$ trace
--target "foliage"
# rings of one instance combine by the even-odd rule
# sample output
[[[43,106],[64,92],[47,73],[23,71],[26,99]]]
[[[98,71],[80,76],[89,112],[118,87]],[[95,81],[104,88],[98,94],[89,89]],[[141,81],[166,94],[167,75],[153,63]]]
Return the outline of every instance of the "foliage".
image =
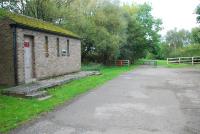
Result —
[[[155,19],[151,14],[151,6],[147,4],[137,5],[136,4],[130,5],[120,5],[118,0],[51,0],[21,0],[14,3],[7,1],[1,3],[0,7],[11,11],[47,21],[54,23],[59,24],[72,31],[80,35],[82,39],[82,62],[97,62],[105,64],[111,64],[114,60],[122,58],[128,59],[132,61],[142,57],[145,57],[148,52],[151,53],[156,54],[157,52],[160,36],[158,33],[160,29],[161,22],[159,19]]]
[[[25,5],[25,2],[28,0],[1,0],[0,4],[0,8],[7,9],[7,10],[19,13],[23,13],[24,11],[25,6],[24,8]]]
[[[8,10],[14,12],[30,16],[36,18],[41,19],[45,21],[55,22],[59,20],[62,16],[63,12],[62,13],[63,8],[61,7],[65,7],[73,1],[74,0],[2,0],[1,4],[0,2],[0,7]],[[60,5],[62,4],[63,6]]]
[[[190,45],[186,47],[180,48],[177,53],[176,55],[179,56],[191,57],[192,56],[200,56],[200,45],[198,44],[194,44]]]
[[[200,23],[200,4],[199,4],[196,9],[197,18],[197,22]]]
[[[144,5],[140,5],[139,7],[139,11],[137,16],[137,20],[141,23],[144,29],[147,46],[147,49],[148,51],[153,53],[154,55],[156,52],[157,46],[160,42],[160,35],[157,33],[161,30],[161,26],[162,22],[160,19],[156,19],[151,15],[151,11],[152,9],[150,5],[145,3]]]
[[[200,56],[200,28],[198,27],[194,27],[191,32],[188,31],[183,29],[178,31],[176,28],[173,30],[168,31],[165,37],[165,39],[159,47],[160,47],[160,52],[159,50],[160,56],[159,54],[160,59],[165,59],[169,57],[185,57],[183,56],[189,57],[196,56]],[[196,9],[197,18],[198,24],[200,21],[200,5],[198,5]]]
[[[165,39],[159,47],[159,58],[157,59],[165,59],[171,57],[180,57],[187,56],[191,57],[194,56],[198,56],[200,55],[200,51],[199,46],[200,46],[199,41],[200,41],[199,28],[197,27],[192,29],[192,32],[190,32],[186,30],[183,29],[178,31],[177,29],[172,30],[168,31],[165,37]]]
[[[166,38],[166,43],[168,44],[176,50],[178,48],[189,45],[191,42],[191,34],[190,32],[183,29],[178,31],[176,28],[175,29],[168,31],[165,38]]]
[[[8,130],[15,128],[21,124],[36,117],[37,116],[41,113],[51,110],[57,106],[65,103],[65,102],[70,100],[77,96],[105,83],[106,82],[110,80],[124,72],[131,70],[137,66],[135,65],[134,65],[130,67],[104,67],[100,70],[102,74],[102,75],[88,77],[78,80],[76,80],[68,84],[49,89],[49,93],[53,95],[53,97],[49,99],[44,101],[40,101],[33,99],[31,100],[12,97],[4,96],[0,95],[0,118],[1,116],[0,125],[0,132],[10,131]]]
[[[160,51],[161,54],[159,59],[164,59],[172,57],[188,57],[199,56],[200,54],[200,45],[198,44],[192,44],[184,47],[178,48],[175,52],[174,48],[173,48],[168,45],[164,43],[161,45],[160,46],[161,50]]]
[[[160,57],[157,59],[165,59],[171,57],[170,55],[173,50],[173,48],[169,46],[169,45],[164,42],[162,42],[159,47],[160,47],[159,53],[158,57]]]
[[[126,13],[127,21],[128,19],[127,36],[127,42],[121,48],[121,58],[123,58],[131,60],[133,62],[138,59],[146,56],[147,53],[151,53],[156,54],[157,48],[157,44],[158,46],[160,39],[160,35],[157,33],[161,30],[160,25],[162,24],[160,19],[154,19],[154,18],[151,14],[151,6],[145,3],[144,5],[140,5],[137,7],[132,6],[132,7],[125,6],[126,11],[129,11]],[[136,11],[136,15],[135,13]]]
[[[56,1],[50,0],[29,0],[31,1],[27,1],[26,6],[26,10],[24,12],[25,15],[31,16],[35,18],[41,19],[47,21],[53,22],[53,20],[57,19],[58,12],[55,10],[59,10],[55,3],[54,2]]]
[[[124,33],[123,33],[126,28],[126,20],[123,19],[122,12],[123,12],[121,8],[116,4],[112,2],[106,0],[102,1],[94,0],[88,0],[83,2],[77,0],[70,6],[68,10],[69,10],[68,15],[64,16],[67,18],[63,21],[63,25],[68,26],[74,31],[76,31],[76,33],[80,33],[83,39],[82,42],[82,57],[84,62],[87,61],[99,62],[101,63],[108,64],[118,58],[120,53],[119,51],[119,47],[123,41],[124,37]],[[81,21],[76,21],[78,19]],[[78,8],[79,10],[76,9]]]
[[[192,41],[193,43],[197,43],[200,44],[200,27],[196,27],[194,28],[193,28],[191,33],[192,35]]]
[[[131,19],[128,25],[128,29],[127,33],[128,37],[127,38],[127,42],[126,44],[122,46],[121,51],[121,58],[124,59],[129,59],[133,62],[137,59],[141,58],[145,56],[146,44],[145,33],[143,29],[144,28],[140,26],[140,25],[135,19]]]

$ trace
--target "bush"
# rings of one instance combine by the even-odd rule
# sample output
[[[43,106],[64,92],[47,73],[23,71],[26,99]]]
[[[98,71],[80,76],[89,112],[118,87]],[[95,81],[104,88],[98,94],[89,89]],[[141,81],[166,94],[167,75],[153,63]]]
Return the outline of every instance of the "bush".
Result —
[[[171,53],[171,56],[174,57],[187,57],[200,56],[200,45],[198,44],[192,44],[194,45],[189,45],[189,46],[178,49],[176,53],[175,52]]]

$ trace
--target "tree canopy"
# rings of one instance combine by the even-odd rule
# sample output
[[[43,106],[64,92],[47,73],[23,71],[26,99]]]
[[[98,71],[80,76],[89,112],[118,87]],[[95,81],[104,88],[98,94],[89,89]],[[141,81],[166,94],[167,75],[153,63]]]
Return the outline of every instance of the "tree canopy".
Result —
[[[197,22],[200,23],[200,4],[199,4],[196,9],[197,18]]]
[[[118,0],[50,0],[21,0],[17,1],[5,0],[0,3],[0,7],[10,11],[22,14],[57,24],[70,30],[78,34],[82,39],[82,60],[85,62],[98,62],[106,64],[112,63],[115,59],[128,59],[133,62],[139,58],[145,57],[149,53],[156,53],[156,51],[160,42],[160,36],[158,33],[161,29],[161,24],[162,24],[160,19],[156,19],[152,16],[151,11],[152,9],[150,5],[146,3],[141,5],[120,5]]]

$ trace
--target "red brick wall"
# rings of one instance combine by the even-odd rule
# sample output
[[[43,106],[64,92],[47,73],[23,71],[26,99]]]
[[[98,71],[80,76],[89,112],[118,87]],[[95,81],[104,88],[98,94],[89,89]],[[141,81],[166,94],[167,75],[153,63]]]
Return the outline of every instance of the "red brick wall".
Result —
[[[13,56],[13,36],[12,29],[9,24],[10,24],[10,21],[6,20],[0,20],[0,84],[10,85],[14,85],[15,81],[14,76]]]

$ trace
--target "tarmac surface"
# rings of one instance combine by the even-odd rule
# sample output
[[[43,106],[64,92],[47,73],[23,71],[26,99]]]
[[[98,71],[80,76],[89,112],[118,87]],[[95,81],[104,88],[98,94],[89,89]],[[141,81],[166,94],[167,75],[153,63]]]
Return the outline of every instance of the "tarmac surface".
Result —
[[[142,67],[127,73],[125,73],[114,79],[108,82],[102,86],[89,92],[70,103],[65,105],[33,122],[26,124],[10,133],[17,134],[200,134],[200,70],[190,69],[178,69],[156,68],[142,66]]]

